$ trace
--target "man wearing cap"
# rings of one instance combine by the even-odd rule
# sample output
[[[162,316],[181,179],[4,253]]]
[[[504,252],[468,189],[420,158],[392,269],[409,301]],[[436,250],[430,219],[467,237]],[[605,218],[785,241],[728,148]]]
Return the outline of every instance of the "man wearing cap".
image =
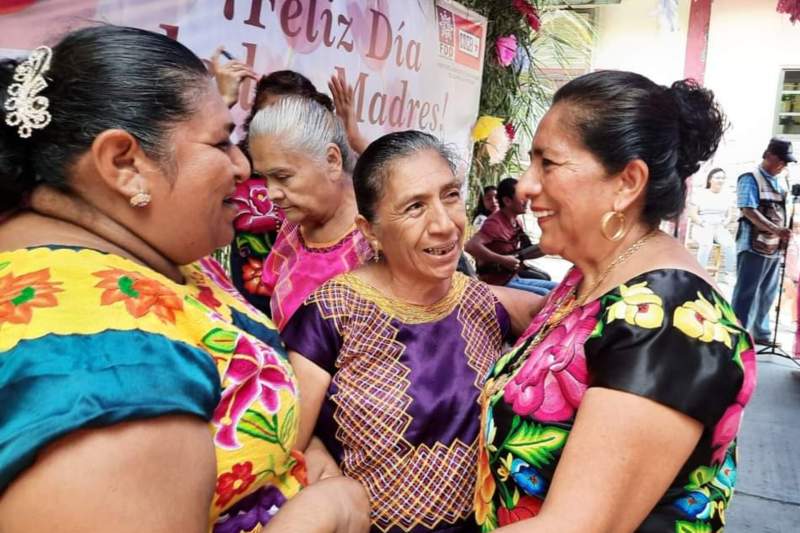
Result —
[[[780,250],[784,248],[791,235],[790,229],[786,227],[786,193],[776,178],[789,162],[796,162],[791,142],[773,137],[764,153],[762,163],[752,172],[745,173],[738,177],[737,192],[737,204],[741,212],[737,234],[737,280],[732,299],[733,309],[745,328],[752,333],[756,343],[767,346],[773,346],[769,317],[769,311],[777,294],[780,259]]]

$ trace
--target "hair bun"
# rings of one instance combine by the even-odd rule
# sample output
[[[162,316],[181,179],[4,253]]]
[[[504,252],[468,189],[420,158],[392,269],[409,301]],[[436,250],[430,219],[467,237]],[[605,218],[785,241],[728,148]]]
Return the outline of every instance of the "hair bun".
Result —
[[[727,121],[716,100],[712,91],[701,86],[693,78],[674,82],[668,90],[675,101],[678,110],[679,146],[676,170],[679,177],[684,179],[695,173],[700,168],[700,163],[710,158],[716,150],[724,132],[727,127]]]
[[[30,158],[32,139],[24,139],[19,136],[16,127],[8,126],[5,121],[6,117],[5,103],[8,96],[8,88],[13,82],[13,75],[19,61],[12,59],[2,59],[0,63],[0,213],[18,207],[26,193],[33,189],[35,185],[35,178]]]

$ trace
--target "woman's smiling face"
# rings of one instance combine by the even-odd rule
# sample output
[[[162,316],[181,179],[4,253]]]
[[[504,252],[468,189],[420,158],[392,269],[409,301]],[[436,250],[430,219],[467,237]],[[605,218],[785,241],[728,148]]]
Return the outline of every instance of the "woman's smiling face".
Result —
[[[436,281],[449,280],[455,272],[461,251],[466,221],[465,208],[461,192],[463,182],[455,176],[446,160],[434,150],[427,149],[393,161],[384,184],[383,193],[377,205],[375,221],[372,228],[387,263],[392,270],[402,271],[405,276],[418,279],[422,283]]]
[[[560,255],[573,261],[585,255],[602,236],[599,228],[604,214],[612,209],[617,185],[608,179],[608,173],[598,158],[583,145],[576,131],[570,129],[571,122],[569,104],[556,104],[545,116],[540,123],[532,143],[530,166],[520,178],[516,188],[518,198],[530,200],[531,210],[539,223],[542,233],[539,245],[544,253]]]

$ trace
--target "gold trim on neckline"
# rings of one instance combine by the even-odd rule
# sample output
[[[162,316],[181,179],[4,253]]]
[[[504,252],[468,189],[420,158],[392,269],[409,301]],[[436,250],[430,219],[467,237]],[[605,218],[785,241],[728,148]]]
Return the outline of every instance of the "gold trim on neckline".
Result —
[[[406,324],[419,324],[437,321],[449,316],[461,301],[468,283],[468,277],[456,271],[453,277],[451,286],[446,295],[436,303],[428,305],[413,304],[394,299],[350,272],[340,276],[339,280],[362,297],[375,304],[385,313],[398,319]]]

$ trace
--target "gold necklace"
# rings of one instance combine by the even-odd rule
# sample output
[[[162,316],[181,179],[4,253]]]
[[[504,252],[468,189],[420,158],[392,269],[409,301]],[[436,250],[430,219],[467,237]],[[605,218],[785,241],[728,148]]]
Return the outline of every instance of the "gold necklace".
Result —
[[[605,280],[614,268],[626,261],[635,253],[651,238],[656,234],[658,230],[653,230],[641,237],[612,261],[598,277],[582,298],[578,299],[576,295],[577,285],[572,287],[559,301],[554,310],[533,338],[521,351],[528,354],[536,346],[568,316],[578,307],[584,305],[590,296]],[[520,353],[508,371],[496,379],[490,377],[484,387],[484,407],[488,409],[488,400],[502,389],[516,373],[527,358]]]

